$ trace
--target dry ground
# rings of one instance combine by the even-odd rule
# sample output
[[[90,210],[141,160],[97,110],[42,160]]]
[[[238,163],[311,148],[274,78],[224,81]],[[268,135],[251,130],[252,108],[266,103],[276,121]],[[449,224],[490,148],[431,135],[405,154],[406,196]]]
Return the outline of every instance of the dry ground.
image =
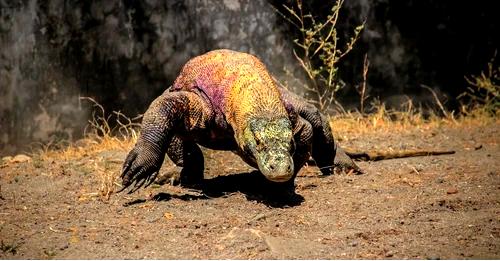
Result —
[[[0,169],[0,258],[7,259],[159,259],[304,259],[408,259],[463,259],[500,258],[500,177],[499,120],[483,124],[429,125],[392,131],[378,131],[374,121],[371,128],[336,134],[344,147],[366,150],[447,149],[456,150],[456,154],[358,163],[367,173],[363,175],[337,175],[321,177],[314,165],[303,169],[296,180],[296,195],[279,195],[243,162],[229,153],[206,151],[206,184],[202,191],[167,185],[150,187],[133,194],[109,194],[126,153],[132,144],[128,143],[94,153],[89,147],[100,144],[83,144],[74,154],[64,157],[54,152],[33,155],[29,158],[5,159]],[[162,171],[176,170],[167,162]]]

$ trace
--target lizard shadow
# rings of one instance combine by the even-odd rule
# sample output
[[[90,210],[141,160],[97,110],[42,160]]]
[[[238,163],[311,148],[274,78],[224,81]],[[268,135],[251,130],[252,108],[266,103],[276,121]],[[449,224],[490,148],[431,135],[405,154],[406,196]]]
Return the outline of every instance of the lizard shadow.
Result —
[[[248,201],[256,201],[269,207],[278,208],[294,207],[299,205],[305,200],[302,196],[296,193],[294,189],[284,187],[269,181],[258,171],[242,173],[226,176],[220,176],[210,179],[206,179],[201,183],[191,186],[182,186],[187,188],[191,188],[202,193],[194,195],[185,194],[181,195],[176,195],[163,192],[157,194],[153,196],[152,200],[163,201],[175,198],[188,201],[195,200],[225,197],[233,193],[238,192],[243,193]]]

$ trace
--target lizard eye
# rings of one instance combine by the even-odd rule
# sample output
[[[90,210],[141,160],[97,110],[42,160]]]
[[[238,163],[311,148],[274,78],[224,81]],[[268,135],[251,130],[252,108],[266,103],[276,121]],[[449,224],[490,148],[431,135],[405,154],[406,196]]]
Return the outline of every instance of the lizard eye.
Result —
[[[257,145],[261,143],[262,137],[259,132],[255,132],[254,135],[255,140],[257,144]]]
[[[263,149],[264,147],[264,145],[262,141],[262,137],[261,135],[256,133],[255,136],[256,147],[259,151]]]

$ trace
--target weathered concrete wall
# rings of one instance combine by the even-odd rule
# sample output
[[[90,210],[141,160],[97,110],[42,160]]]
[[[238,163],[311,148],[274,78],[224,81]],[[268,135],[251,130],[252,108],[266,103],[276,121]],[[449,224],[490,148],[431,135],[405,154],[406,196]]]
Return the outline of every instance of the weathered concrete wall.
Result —
[[[52,139],[79,137],[89,115],[89,103],[79,100],[79,96],[92,96],[109,110],[120,110],[132,116],[143,112],[152,99],[169,86],[182,66],[189,58],[215,48],[228,48],[252,53],[260,57],[276,74],[280,75],[285,64],[293,64],[290,43],[284,39],[276,21],[277,17],[271,5],[267,1],[223,0],[200,1],[196,0],[180,1],[126,1],[112,0],[90,1],[52,0],[43,1],[25,0],[12,2],[0,1],[0,91],[1,95],[0,102],[0,151],[6,153],[35,141],[47,142]]]
[[[51,39],[46,36],[46,32],[40,25],[39,6],[37,1],[19,1],[11,3],[1,2],[0,24],[0,151],[9,151],[19,144],[28,147],[37,141],[47,141],[51,138],[72,138],[75,134],[75,130],[82,128],[86,121],[86,111],[78,107],[78,98],[79,88],[75,76],[68,74],[63,64],[64,60],[59,58],[64,54],[52,46]]]

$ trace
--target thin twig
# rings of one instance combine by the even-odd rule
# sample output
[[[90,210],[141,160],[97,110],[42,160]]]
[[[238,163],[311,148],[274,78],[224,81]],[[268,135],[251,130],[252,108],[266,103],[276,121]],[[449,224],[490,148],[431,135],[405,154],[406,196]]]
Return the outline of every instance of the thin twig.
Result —
[[[437,104],[445,117],[450,118],[448,114],[444,108],[444,107],[440,101],[437,95],[434,90],[433,91],[430,87],[423,84],[421,84],[421,88],[422,87],[430,91],[432,94]]]
[[[364,57],[363,68],[363,72],[362,77],[363,75],[363,80],[360,87],[358,88],[356,88],[358,92],[360,95],[360,111],[363,115],[364,111],[364,103],[367,98],[366,93],[366,89],[367,75],[369,68],[369,61],[367,57],[367,55],[366,53]]]

